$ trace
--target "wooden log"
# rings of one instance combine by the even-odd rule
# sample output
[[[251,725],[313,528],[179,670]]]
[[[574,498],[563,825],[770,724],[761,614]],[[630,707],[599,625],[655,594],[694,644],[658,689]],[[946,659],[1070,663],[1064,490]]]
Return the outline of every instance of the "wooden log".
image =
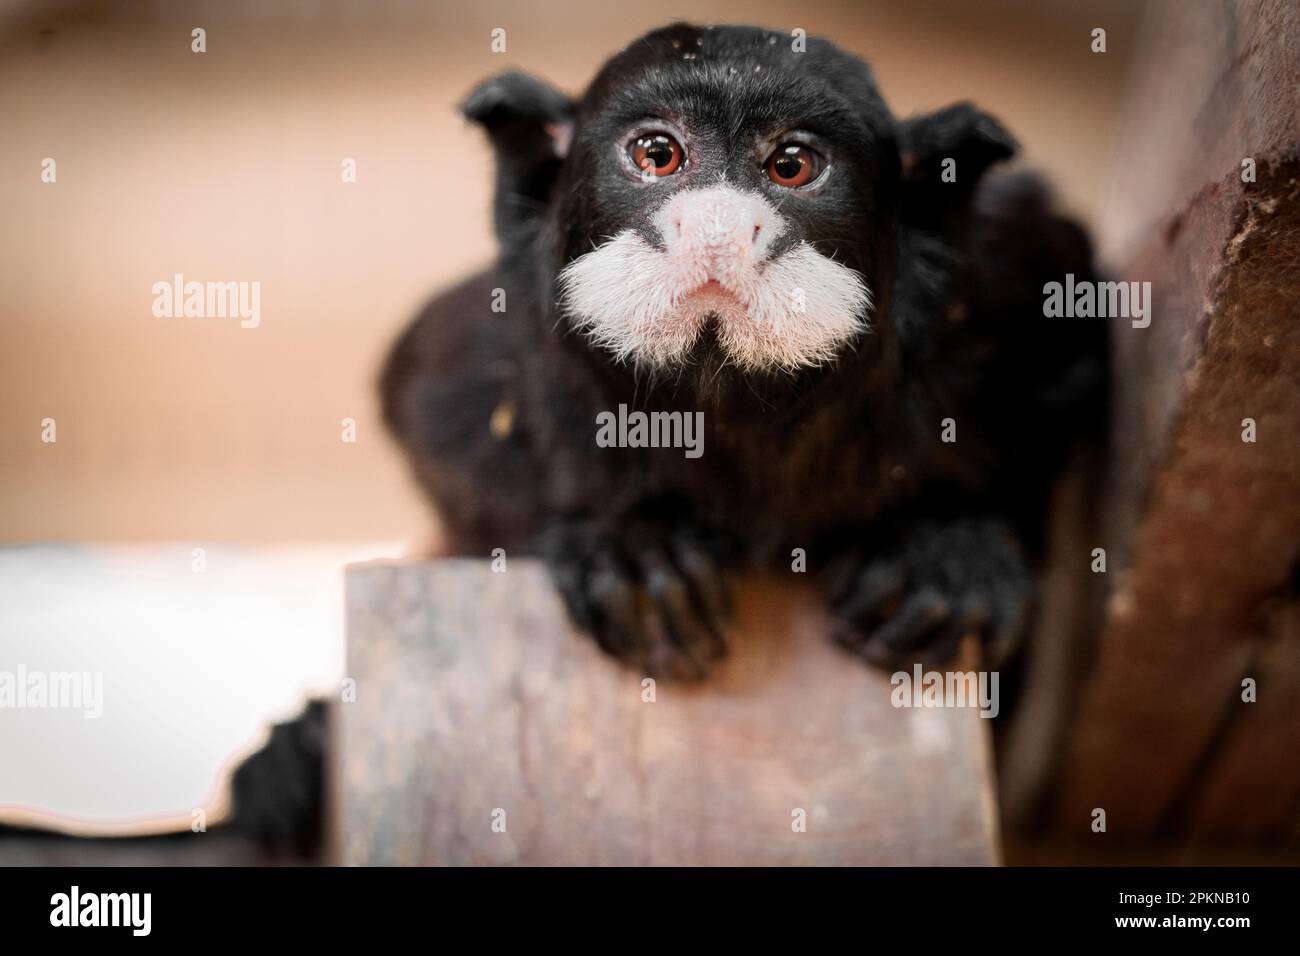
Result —
[[[1104,244],[1125,279],[1153,283],[1153,318],[1147,330],[1116,324],[1115,465],[1104,504],[1111,595],[1095,668],[1082,678],[1085,692],[1057,787],[1055,821],[1064,831],[1094,843],[1093,811],[1105,809],[1109,842],[1297,841],[1300,781],[1296,711],[1300,696],[1297,560],[1300,544],[1300,26],[1300,9],[1292,2],[1153,5],[1118,146],[1114,194],[1105,221]],[[1243,680],[1256,681],[1258,701],[1243,700]],[[1242,441],[1248,418],[1254,423],[1255,441]]]
[[[646,686],[642,676],[610,660],[572,628],[542,566],[513,558],[503,574],[476,560],[450,559],[423,563],[362,565],[347,569],[347,666],[357,699],[341,706],[342,860],[355,864],[986,864],[998,861],[988,726],[975,709],[898,709],[891,704],[888,676],[872,671],[827,641],[820,603],[808,590],[766,580],[742,586],[729,655],[702,684]]]

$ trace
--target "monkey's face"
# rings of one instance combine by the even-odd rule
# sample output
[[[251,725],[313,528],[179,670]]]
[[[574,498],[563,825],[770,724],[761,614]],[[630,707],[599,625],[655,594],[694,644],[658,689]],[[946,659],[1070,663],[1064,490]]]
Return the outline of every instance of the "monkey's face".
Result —
[[[651,34],[609,62],[580,105],[573,139],[561,176],[557,213],[564,240],[559,302],[567,322],[617,358],[656,368],[695,361],[703,351],[721,352],[724,361],[748,372],[786,371],[827,363],[870,328],[881,188],[898,166],[891,122],[863,64],[818,40],[799,50],[791,37],[748,28],[698,29],[680,26]]]
[[[893,281],[895,230],[907,203],[930,224],[945,222],[988,163],[1011,154],[1013,143],[996,124],[967,105],[899,125],[884,104],[864,63],[824,41],[738,26],[707,29],[678,25],[648,34],[609,61],[576,105],[539,80],[511,73],[482,85],[465,105],[466,114],[489,128],[498,156],[497,226],[508,261],[527,265],[541,255],[544,274],[556,282],[542,294],[559,312],[558,319],[613,359],[652,369],[732,367],[747,375],[783,375],[826,365],[888,328],[881,313]],[[939,191],[937,166],[959,155],[969,172],[962,185]],[[908,176],[900,177],[900,138],[906,139]]]

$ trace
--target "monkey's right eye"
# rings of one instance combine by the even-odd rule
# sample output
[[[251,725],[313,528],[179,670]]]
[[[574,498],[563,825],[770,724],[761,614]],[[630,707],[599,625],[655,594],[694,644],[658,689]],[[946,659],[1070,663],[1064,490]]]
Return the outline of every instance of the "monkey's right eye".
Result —
[[[660,132],[652,132],[635,138],[628,146],[627,150],[634,166],[644,174],[659,177],[667,176],[677,171],[681,166],[685,156],[682,146],[670,135]]]

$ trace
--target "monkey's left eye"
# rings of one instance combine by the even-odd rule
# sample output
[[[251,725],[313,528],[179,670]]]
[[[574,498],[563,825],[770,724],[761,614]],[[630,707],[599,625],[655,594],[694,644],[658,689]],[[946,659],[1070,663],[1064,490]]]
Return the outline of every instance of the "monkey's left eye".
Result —
[[[786,143],[778,147],[766,161],[765,166],[769,179],[778,185],[788,188],[798,188],[816,180],[824,169],[826,164],[822,156],[810,147],[796,143]]]
[[[679,169],[684,159],[684,150],[677,140],[665,133],[655,132],[636,137],[628,146],[628,154],[635,168],[645,174],[661,177],[672,174]]]

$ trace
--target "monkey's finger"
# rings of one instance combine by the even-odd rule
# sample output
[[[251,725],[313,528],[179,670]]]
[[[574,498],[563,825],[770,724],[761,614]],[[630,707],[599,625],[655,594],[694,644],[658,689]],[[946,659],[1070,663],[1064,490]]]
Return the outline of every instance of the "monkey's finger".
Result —
[[[693,532],[687,530],[673,535],[669,542],[671,552],[670,557],[685,579],[702,615],[718,623],[730,618],[733,608],[732,595],[726,578],[718,562],[702,542]]]
[[[597,622],[595,610],[589,598],[586,581],[587,577],[586,570],[580,562],[568,559],[547,560],[547,567],[552,579],[574,622],[580,629],[594,634]]]
[[[601,647],[610,653],[628,660],[640,660],[643,656],[647,642],[644,633],[642,600],[630,569],[619,557],[608,550],[600,550],[594,558],[588,576],[586,590],[594,611],[595,625],[593,633]]]
[[[992,597],[982,592],[975,592],[965,595],[958,603],[958,608],[954,618],[955,626],[965,633],[983,636],[989,633],[993,623],[994,614]]]
[[[861,559],[855,554],[845,554],[832,560],[826,570],[826,594],[832,604],[837,604],[853,595],[863,571]]]
[[[919,662],[926,668],[938,668],[950,663],[956,658],[963,638],[968,632],[957,625],[954,620],[950,619],[936,631],[935,631],[926,643],[905,655],[911,662]]]
[[[862,651],[872,663],[885,664],[912,656],[915,651],[933,639],[951,619],[952,610],[948,601],[937,591],[927,588],[919,591],[906,600],[896,615],[885,621],[862,647]]]
[[[1010,658],[1020,644],[1031,616],[1032,600],[1028,595],[1027,586],[1012,582],[999,589],[989,627],[989,639],[986,646],[986,659],[990,667],[1002,666]]]
[[[684,660],[672,662],[674,675],[687,679],[702,677],[705,672],[705,665],[719,656],[722,648],[721,637],[713,629],[711,623],[699,615],[685,580],[678,575],[663,555],[648,556],[645,571],[646,591],[653,605],[658,621],[665,631],[667,640]]]
[[[869,567],[857,577],[855,588],[836,606],[836,612],[869,632],[877,622],[889,617],[892,609],[902,601],[906,585],[906,577],[901,568],[893,564],[878,561]]]

